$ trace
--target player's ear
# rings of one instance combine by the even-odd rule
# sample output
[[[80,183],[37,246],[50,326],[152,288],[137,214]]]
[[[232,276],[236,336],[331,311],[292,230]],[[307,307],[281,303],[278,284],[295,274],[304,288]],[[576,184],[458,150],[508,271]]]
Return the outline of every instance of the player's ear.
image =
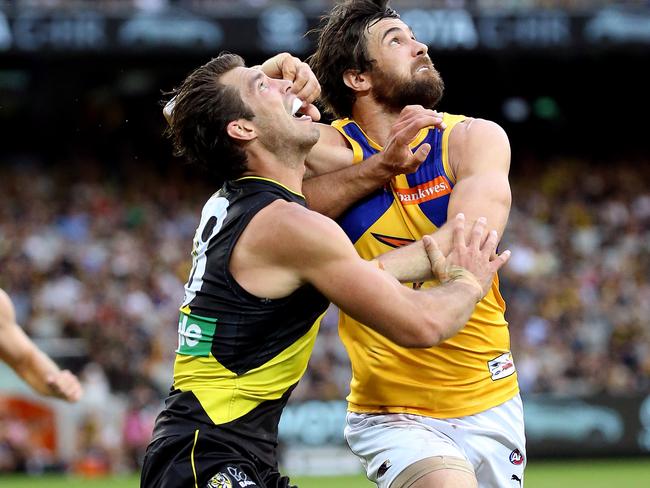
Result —
[[[227,126],[227,131],[228,135],[234,139],[242,141],[249,141],[254,139],[257,137],[255,127],[251,120],[242,118],[231,121]]]
[[[371,87],[370,81],[368,76],[366,72],[359,72],[358,70],[348,69],[343,74],[343,80],[346,85],[353,90],[359,92],[364,91],[368,91]]]

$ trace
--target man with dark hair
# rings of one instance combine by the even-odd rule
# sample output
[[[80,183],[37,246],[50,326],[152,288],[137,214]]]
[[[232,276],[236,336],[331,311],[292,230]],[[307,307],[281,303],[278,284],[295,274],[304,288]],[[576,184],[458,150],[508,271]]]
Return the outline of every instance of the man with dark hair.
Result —
[[[320,126],[321,138],[307,157],[308,176],[323,175],[304,182],[304,192],[311,208],[337,219],[363,259],[370,259],[430,233],[443,252],[448,252],[454,227],[448,218],[462,211],[472,223],[484,214],[500,236],[505,228],[512,200],[508,180],[510,149],[506,133],[494,122],[445,113],[438,129],[421,124],[440,115],[433,111],[443,94],[444,84],[427,53],[427,46],[417,41],[412,31],[383,0],[349,0],[335,6],[316,30],[318,48],[309,61],[322,87],[323,109],[338,119],[330,126]],[[466,326],[456,335],[431,348],[405,349],[344,312],[340,316],[340,335],[350,355],[353,373],[345,437],[354,453],[360,457],[370,479],[381,488],[424,487],[475,487],[511,487],[513,475],[522,480],[525,463],[525,444],[522,407],[510,347],[508,325],[504,317],[505,306],[495,277],[492,287],[474,311]],[[423,258],[419,243],[397,250],[405,256]],[[408,127],[425,127],[406,140],[401,129]]]
[[[322,316],[330,301],[403,347],[428,347],[454,335],[467,319],[479,299],[488,292],[495,272],[508,260],[509,252],[496,257],[496,231],[485,234],[485,220],[476,223],[467,245],[464,232],[464,215],[456,218],[454,245],[446,258],[427,235],[419,249],[423,256],[413,262],[389,253],[371,262],[361,259],[341,229],[331,219],[307,209],[301,192],[305,157],[320,135],[310,116],[295,116],[299,108],[310,110],[294,95],[290,81],[269,78],[261,69],[246,68],[239,56],[225,53],[190,74],[176,92],[173,109],[167,112],[176,152],[209,167],[225,183],[205,204],[193,243],[193,263],[180,312],[173,387],[155,427],[153,438],[146,455],[141,480],[142,487],[288,487],[290,481],[278,473],[276,452],[278,421],[290,394],[305,371]],[[400,286],[398,279],[411,280],[415,274],[439,279],[441,286],[423,292]]]
[[[8,295],[0,288],[0,359],[8,364],[33,390],[42,395],[49,396],[65,400],[69,402],[77,402],[81,397],[83,390],[76,376],[68,370],[62,370],[42,351],[37,347],[16,322],[14,306]]]

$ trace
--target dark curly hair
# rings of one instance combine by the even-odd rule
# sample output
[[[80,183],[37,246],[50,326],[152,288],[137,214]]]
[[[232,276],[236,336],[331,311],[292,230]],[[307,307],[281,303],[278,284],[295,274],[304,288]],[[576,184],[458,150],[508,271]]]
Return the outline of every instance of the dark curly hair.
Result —
[[[172,139],[175,155],[185,157],[189,163],[195,164],[206,169],[222,182],[240,177],[247,169],[247,157],[244,148],[245,144],[235,140],[227,134],[227,126],[231,121],[242,118],[250,120],[254,119],[254,114],[242,99],[237,88],[223,84],[219,81],[222,75],[235,68],[245,66],[244,60],[240,56],[229,53],[222,53],[188,75],[178,88],[171,93],[174,97],[174,105],[167,134]]]
[[[362,72],[372,69],[372,62],[368,54],[365,34],[370,26],[385,18],[399,18],[399,14],[387,5],[389,0],[349,0],[335,6],[328,15],[322,16],[320,25],[309,33],[317,35],[317,49],[308,61],[322,87],[321,100],[324,111],[336,117],[350,117],[356,93],[343,82],[343,74],[350,69]]]

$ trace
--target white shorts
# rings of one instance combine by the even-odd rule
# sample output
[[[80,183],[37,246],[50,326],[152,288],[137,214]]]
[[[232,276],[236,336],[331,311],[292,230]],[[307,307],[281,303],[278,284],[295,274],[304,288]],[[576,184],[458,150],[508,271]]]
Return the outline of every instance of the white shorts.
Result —
[[[377,484],[379,488],[390,488],[391,484],[403,470],[420,460],[436,456],[453,457],[467,460],[473,468],[480,488],[523,488],[523,475],[526,460],[522,398],[518,395],[512,399],[498,406],[478,414],[459,418],[439,419],[409,414],[366,414],[348,413],[346,420],[345,438],[350,448],[360,459],[369,479]]]

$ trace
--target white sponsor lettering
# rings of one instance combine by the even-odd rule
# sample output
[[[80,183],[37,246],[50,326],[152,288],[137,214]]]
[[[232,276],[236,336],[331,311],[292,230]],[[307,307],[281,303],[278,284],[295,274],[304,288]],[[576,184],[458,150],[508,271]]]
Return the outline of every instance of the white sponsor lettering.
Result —
[[[419,188],[415,191],[408,193],[398,193],[401,202],[407,202],[417,200],[425,199],[439,193],[448,191],[448,187],[446,183],[442,182],[431,187]]]
[[[179,348],[185,345],[189,347],[194,347],[198,345],[202,336],[202,331],[200,326],[194,323],[187,324],[188,320],[188,316],[184,316],[179,322],[178,328],[179,340]]]

